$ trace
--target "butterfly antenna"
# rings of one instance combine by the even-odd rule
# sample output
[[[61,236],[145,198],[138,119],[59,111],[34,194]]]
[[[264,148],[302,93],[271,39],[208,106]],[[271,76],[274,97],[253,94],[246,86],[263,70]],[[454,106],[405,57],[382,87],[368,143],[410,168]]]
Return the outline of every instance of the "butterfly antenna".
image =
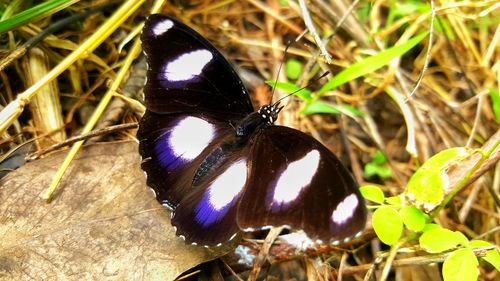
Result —
[[[276,106],[284,99],[289,97],[304,89],[305,89],[309,86],[309,82],[308,84],[285,96],[281,98],[276,102],[272,105]],[[331,72],[327,71],[324,73],[319,77],[315,79],[314,80],[314,81],[318,81],[320,79],[324,77],[330,73]]]
[[[272,99],[276,90],[277,83],[279,78],[279,75],[281,71],[283,65],[283,61],[282,61],[279,66],[277,75],[275,81],[275,82],[273,86],[271,95],[271,99],[269,103],[270,104],[272,103]],[[285,47],[284,53],[283,57],[286,57],[289,48],[293,42],[294,41],[288,41]]]

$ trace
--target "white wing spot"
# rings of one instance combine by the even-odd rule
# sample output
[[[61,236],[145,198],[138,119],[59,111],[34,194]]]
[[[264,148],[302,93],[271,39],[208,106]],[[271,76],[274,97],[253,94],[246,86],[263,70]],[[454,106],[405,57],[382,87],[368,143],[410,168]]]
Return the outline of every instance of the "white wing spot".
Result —
[[[183,119],[173,128],[168,141],[170,147],[175,156],[180,157],[187,160],[191,160],[197,157],[210,143],[214,137],[214,128],[212,124],[202,119],[194,117],[187,117]]]
[[[353,216],[355,210],[359,203],[359,201],[356,195],[354,194],[350,194],[352,195],[347,196],[343,201],[339,203],[335,210],[332,212],[332,216],[331,217],[334,223],[338,224],[342,224],[346,222],[347,220]]]
[[[309,185],[316,172],[319,165],[320,155],[317,150],[312,150],[300,159],[289,164],[278,180],[274,192],[274,202],[281,204],[287,204],[297,198],[302,190]]]
[[[157,23],[152,29],[153,34],[157,36],[158,36],[166,32],[173,27],[174,23],[170,20],[167,19]]]
[[[180,56],[174,60],[167,63],[164,69],[164,75],[167,80],[175,82],[184,81],[190,80],[201,74],[204,67],[212,60],[213,56],[211,52],[207,50],[202,49],[186,53]]]
[[[245,160],[240,160],[233,164],[222,174],[208,187],[209,197],[209,203],[214,210],[218,211],[222,209],[232,202],[232,201],[242,190],[246,182],[247,176],[247,166]]]

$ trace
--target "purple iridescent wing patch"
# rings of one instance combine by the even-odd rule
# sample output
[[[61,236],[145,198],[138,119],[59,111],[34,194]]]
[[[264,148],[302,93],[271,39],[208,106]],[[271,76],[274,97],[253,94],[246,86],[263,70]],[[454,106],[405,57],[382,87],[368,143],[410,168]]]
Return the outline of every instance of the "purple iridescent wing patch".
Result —
[[[229,159],[218,168],[217,172],[206,178],[201,185],[183,199],[175,210],[172,219],[172,224],[177,227],[177,233],[185,238],[186,242],[193,243],[201,243],[205,245],[216,245],[229,240],[239,231],[238,225],[236,223],[236,215],[238,203],[246,186],[247,176],[247,160],[243,157],[238,159]]]
[[[200,116],[177,114],[158,114],[147,111],[141,120],[137,136],[140,141],[139,146],[140,152],[143,159],[141,166],[147,173],[147,184],[154,190],[159,202],[171,208],[175,208],[179,202],[191,188],[193,178],[199,166],[210,152],[210,147],[217,146],[222,136],[227,135],[231,128],[225,123],[219,123],[214,120],[209,120]]]

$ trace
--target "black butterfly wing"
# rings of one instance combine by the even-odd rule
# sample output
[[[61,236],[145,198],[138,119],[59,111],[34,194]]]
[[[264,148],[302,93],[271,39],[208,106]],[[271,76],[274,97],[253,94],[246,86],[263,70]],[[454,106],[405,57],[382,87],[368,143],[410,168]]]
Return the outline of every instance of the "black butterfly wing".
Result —
[[[140,141],[139,150],[143,160],[141,166],[147,175],[147,184],[155,191],[158,202],[170,207],[175,208],[191,187],[196,171],[208,154],[217,147],[233,130],[227,122],[219,122],[206,116],[181,114],[157,114],[148,110],[141,119],[137,136]]]
[[[177,234],[182,236],[189,243],[194,243],[209,246],[219,245],[233,238],[240,229],[236,222],[237,211],[238,204],[244,191],[247,186],[249,148],[244,146],[223,145],[215,150],[208,159],[214,157],[215,161],[209,160],[212,171],[208,171],[204,176],[191,191],[187,193],[173,212],[172,219],[172,224],[177,227]]]
[[[146,108],[157,113],[173,113],[200,112],[215,115],[224,119],[235,119],[243,117],[252,112],[253,108],[248,94],[241,80],[229,63],[213,45],[192,29],[179,21],[167,16],[155,14],[148,17],[145,23],[142,35],[142,45],[147,58],[148,65],[147,82],[144,90]]]
[[[240,79],[227,61],[213,45],[189,27],[174,19],[163,15],[150,15],[146,21],[142,35],[143,48],[148,61],[147,81],[144,92],[147,111],[140,121],[138,135],[140,142],[140,153],[143,159],[142,166],[147,175],[148,185],[154,189],[158,200],[163,204],[175,208],[191,186],[196,171],[211,150],[219,146],[230,133],[232,121],[241,119],[253,110],[248,94]]]
[[[366,218],[366,208],[355,181],[349,172],[333,153],[312,137],[297,130],[281,126],[270,126],[257,133],[253,140],[254,142],[251,153],[250,174],[246,189],[240,201],[237,213],[237,223],[241,229],[259,229],[266,226],[279,226],[286,225],[293,229],[301,229],[312,239],[330,242],[342,240],[353,236],[364,229]]]

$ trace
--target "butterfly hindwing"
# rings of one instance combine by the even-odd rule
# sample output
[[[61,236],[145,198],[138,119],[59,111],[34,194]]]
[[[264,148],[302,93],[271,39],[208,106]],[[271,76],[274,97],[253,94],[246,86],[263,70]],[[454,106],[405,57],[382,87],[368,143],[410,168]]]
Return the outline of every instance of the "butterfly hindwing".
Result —
[[[366,217],[366,209],[356,183],[352,176],[333,153],[312,137],[294,129],[281,126],[270,126],[257,133],[254,139],[251,154],[251,164],[248,187],[239,203],[237,221],[239,226],[243,229],[257,229],[267,226],[279,226],[286,225],[293,229],[302,230],[311,238],[325,242],[340,240],[354,236],[364,228]]]
[[[231,147],[219,149],[211,155],[217,155],[216,163],[211,166],[216,168],[207,172],[193,188],[190,192],[186,194],[174,211],[172,218],[172,224],[177,227],[177,234],[183,236],[188,243],[194,243],[211,246],[220,244],[231,239],[239,230],[236,220],[238,204],[247,186],[248,168],[248,155],[249,149],[244,147]]]
[[[147,57],[148,66],[147,81],[144,91],[145,95],[145,105],[151,111],[158,113],[171,113],[202,112],[209,114],[216,115],[222,119],[230,119],[241,118],[252,112],[253,108],[248,94],[242,82],[230,64],[213,45],[192,29],[184,24],[172,18],[162,15],[150,15],[146,21],[142,36],[143,50]]]

